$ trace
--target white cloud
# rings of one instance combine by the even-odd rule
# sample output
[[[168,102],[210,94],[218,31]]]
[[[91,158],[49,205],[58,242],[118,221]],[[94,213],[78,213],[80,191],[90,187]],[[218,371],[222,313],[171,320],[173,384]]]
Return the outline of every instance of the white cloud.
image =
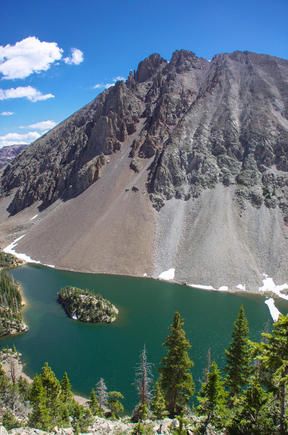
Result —
[[[42,135],[38,132],[34,131],[33,132],[21,133],[9,133],[4,135],[0,135],[0,148],[5,147],[3,146],[8,146],[16,144],[29,144],[39,138]]]
[[[0,46],[0,72],[3,76],[3,79],[23,79],[29,76],[33,73],[38,73],[42,71],[47,71],[54,62],[59,61],[62,57],[63,51],[56,42],[49,42],[41,41],[33,35],[18,42],[14,45],[7,44],[6,46]]]
[[[69,64],[78,65],[83,62],[84,58],[84,54],[83,53],[80,49],[74,48],[72,48],[71,51],[71,56],[67,57],[66,57],[63,59],[66,64]]]
[[[45,132],[51,129],[57,124],[55,121],[51,120],[45,120],[47,121],[42,121],[32,124],[25,126],[21,126],[21,128],[36,130],[45,131]]]
[[[4,112],[0,112],[0,115],[3,116],[11,116],[15,113],[14,112],[6,111],[2,111]]]
[[[93,86],[94,89],[107,89],[114,85],[118,81],[122,81],[126,80],[126,78],[121,76],[117,76],[113,78],[112,83],[98,83]]]
[[[55,97],[54,96],[54,95],[50,93],[46,94],[42,94],[41,92],[34,88],[30,86],[26,86],[24,87],[19,87],[15,88],[3,89],[0,88],[0,100],[14,99],[19,98],[27,98],[29,101],[34,102],[47,100]]]

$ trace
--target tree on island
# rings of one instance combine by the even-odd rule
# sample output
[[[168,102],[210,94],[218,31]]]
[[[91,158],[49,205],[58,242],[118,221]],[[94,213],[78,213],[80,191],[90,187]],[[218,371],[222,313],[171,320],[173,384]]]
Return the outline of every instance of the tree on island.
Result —
[[[167,354],[162,360],[160,367],[161,385],[165,398],[168,412],[171,417],[182,414],[193,394],[194,390],[194,384],[191,371],[193,363],[188,353],[191,347],[191,345],[184,331],[184,321],[178,312],[176,312],[172,323],[170,327],[170,333],[166,339],[164,344],[167,349]]]

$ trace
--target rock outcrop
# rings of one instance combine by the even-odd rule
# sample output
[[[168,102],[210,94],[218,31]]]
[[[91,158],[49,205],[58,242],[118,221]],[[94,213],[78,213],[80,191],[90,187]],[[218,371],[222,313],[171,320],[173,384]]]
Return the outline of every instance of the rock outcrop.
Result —
[[[5,168],[1,181],[2,207],[6,207],[10,215],[16,217],[29,207],[47,210],[46,224],[36,226],[20,244],[22,249],[48,263],[91,271],[154,275],[177,265],[175,277],[182,280],[218,286],[245,283],[252,288],[261,286],[262,273],[266,272],[281,281],[287,279],[288,271],[284,260],[288,245],[288,60],[266,55],[240,51],[217,55],[209,62],[186,50],[175,51],[169,63],[156,53],[144,59],[126,81],[118,82],[86,106],[31,145]],[[89,248],[92,240],[99,241],[103,254]],[[84,254],[76,265],[76,245]],[[77,233],[75,219],[85,222]],[[209,210],[204,223],[198,220],[205,210]],[[210,232],[214,241],[210,246],[207,236]],[[51,235],[55,230],[56,235],[52,246]],[[63,216],[68,224],[63,228]]]

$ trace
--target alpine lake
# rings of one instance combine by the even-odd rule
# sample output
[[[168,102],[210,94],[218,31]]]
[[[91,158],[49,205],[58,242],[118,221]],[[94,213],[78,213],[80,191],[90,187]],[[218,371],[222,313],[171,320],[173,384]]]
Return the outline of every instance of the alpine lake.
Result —
[[[160,360],[165,352],[163,344],[174,314],[177,309],[185,319],[185,330],[192,344],[191,355],[194,362],[193,375],[196,386],[198,390],[207,362],[207,355],[209,348],[212,356],[222,368],[225,362],[224,350],[230,342],[233,323],[242,304],[244,305],[249,322],[251,339],[260,339],[261,332],[271,328],[272,320],[263,296],[244,293],[234,294],[196,289],[190,287],[152,279],[123,276],[80,273],[59,270],[36,265],[24,265],[10,272],[23,287],[26,304],[24,311],[24,318],[29,327],[29,331],[21,335],[0,340],[0,348],[15,345],[18,351],[22,353],[26,374],[33,376],[40,371],[46,360],[59,378],[63,376],[64,370],[68,372],[73,388],[76,393],[87,397],[101,376],[104,378],[109,390],[121,391],[125,396],[124,406],[130,412],[136,404],[137,398],[134,383],[135,368],[138,362],[140,353],[145,345],[156,378]],[[68,285],[90,289],[101,294],[119,308],[119,318],[113,324],[92,324],[82,323],[68,318],[61,306],[57,301],[57,292],[63,287]],[[276,306],[284,314],[288,314],[288,302],[276,299]]]

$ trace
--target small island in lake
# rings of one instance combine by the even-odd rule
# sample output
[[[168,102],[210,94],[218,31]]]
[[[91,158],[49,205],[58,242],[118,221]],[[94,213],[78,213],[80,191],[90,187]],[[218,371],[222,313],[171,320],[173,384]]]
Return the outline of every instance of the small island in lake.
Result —
[[[67,314],[70,318],[84,322],[95,323],[111,323],[116,320],[119,312],[117,308],[109,301],[100,295],[87,290],[74,287],[66,287],[61,289],[58,295],[58,301],[64,308]]]

